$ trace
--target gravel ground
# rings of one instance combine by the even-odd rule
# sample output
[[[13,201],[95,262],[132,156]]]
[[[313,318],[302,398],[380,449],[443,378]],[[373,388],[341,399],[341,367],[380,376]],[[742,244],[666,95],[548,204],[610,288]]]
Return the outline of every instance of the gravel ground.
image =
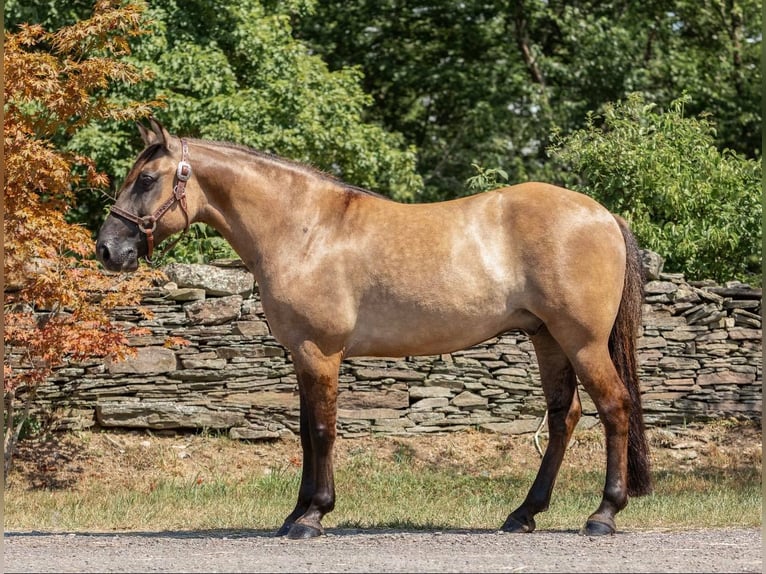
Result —
[[[762,533],[760,529],[718,529],[672,532],[620,532],[614,536],[595,538],[581,536],[573,531],[542,531],[524,535],[503,534],[492,531],[456,531],[434,532],[329,529],[327,536],[307,541],[291,541],[260,531],[147,532],[54,534],[39,532],[13,532],[4,534],[4,572],[438,572],[746,572],[762,572]]]

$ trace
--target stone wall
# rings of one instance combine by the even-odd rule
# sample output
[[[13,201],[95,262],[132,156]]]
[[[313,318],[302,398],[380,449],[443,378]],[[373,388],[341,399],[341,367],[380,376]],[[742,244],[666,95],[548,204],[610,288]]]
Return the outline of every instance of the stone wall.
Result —
[[[297,383],[288,354],[269,333],[252,276],[234,262],[222,262],[221,266],[172,265],[164,269],[171,282],[147,294],[143,303],[151,312],[149,319],[134,307],[117,308],[114,319],[148,329],[148,334],[131,338],[137,356],[122,362],[71,363],[59,370],[38,392],[37,408],[56,412],[58,427],[110,427],[158,429],[207,428],[228,432],[233,438],[254,439],[276,438],[299,432]],[[762,408],[761,290],[734,282],[721,286],[709,282],[687,283],[682,275],[662,274],[651,265],[651,254],[645,254],[648,262],[643,332],[638,345],[644,408],[647,425],[670,425],[727,417],[760,420]],[[471,428],[503,433],[534,432],[541,423],[545,407],[532,345],[522,332],[511,332],[472,348],[447,355],[396,359],[356,358],[344,361],[340,374],[338,430],[343,437],[372,433],[403,434],[455,431]],[[597,424],[595,409],[581,388],[585,414],[581,425]],[[185,338],[189,346],[170,348],[163,346],[168,336]]]

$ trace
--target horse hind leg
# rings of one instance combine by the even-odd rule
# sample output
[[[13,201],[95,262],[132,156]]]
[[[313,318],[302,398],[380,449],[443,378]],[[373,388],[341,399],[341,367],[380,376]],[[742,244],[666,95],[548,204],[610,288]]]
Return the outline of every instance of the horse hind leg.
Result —
[[[596,406],[605,433],[606,447],[606,479],[601,502],[597,510],[589,516],[581,533],[588,535],[613,534],[616,530],[614,518],[628,503],[628,438],[631,409],[630,396],[620,378],[609,354],[607,343],[597,345],[593,344],[579,350],[573,362],[577,375]]]
[[[577,390],[577,381],[574,370],[569,360],[559,345],[550,334],[544,325],[541,330],[531,337],[538,361],[541,379],[548,410],[549,441],[536,477],[523,503],[508,516],[500,530],[507,532],[532,532],[535,528],[534,515],[548,508],[554,484],[572,433],[581,415],[581,406]]]

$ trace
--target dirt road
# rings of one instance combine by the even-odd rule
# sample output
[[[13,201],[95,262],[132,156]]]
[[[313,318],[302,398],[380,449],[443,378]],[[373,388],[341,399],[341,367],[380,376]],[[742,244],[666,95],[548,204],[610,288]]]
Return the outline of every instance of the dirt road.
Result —
[[[528,535],[510,535],[487,531],[451,531],[441,532],[332,530],[324,537],[309,541],[290,541],[261,531],[193,532],[136,532],[113,534],[51,534],[35,532],[4,533],[4,572],[437,572],[762,572],[762,533],[760,529],[730,529],[675,532],[621,532],[614,536],[599,538],[580,537],[575,531],[539,532]]]

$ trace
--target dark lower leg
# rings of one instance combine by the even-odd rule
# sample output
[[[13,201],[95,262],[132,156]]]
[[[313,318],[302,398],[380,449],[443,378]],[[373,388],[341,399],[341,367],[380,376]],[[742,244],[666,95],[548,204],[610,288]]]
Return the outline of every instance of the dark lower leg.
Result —
[[[302,415],[302,428],[304,421],[308,430],[306,440],[302,429],[302,442],[304,442],[304,474],[295,513],[302,512],[297,516],[290,515],[294,520],[287,533],[288,538],[311,538],[322,534],[321,518],[334,508],[335,496],[332,455],[336,434],[337,377],[340,357],[324,357],[315,347],[304,347],[294,358],[301,392],[302,404],[305,408],[305,420]]]
[[[302,392],[300,394],[300,435],[302,451],[302,471],[297,503],[295,507],[285,520],[283,524],[277,532],[277,536],[285,536],[297,519],[305,513],[309,506],[315,490],[314,476],[313,453],[311,445],[310,430],[310,425],[308,419],[308,408]]]
[[[628,501],[627,486],[627,462],[628,428],[630,409],[629,396],[608,355],[602,353],[600,360],[587,363],[587,370],[577,372],[593,400],[604,428],[606,444],[606,476],[602,499],[598,508],[587,520],[583,533],[590,535],[612,534],[616,530],[615,515],[626,506]]]
[[[577,394],[575,374],[567,357],[545,329],[532,338],[540,366],[541,378],[548,408],[549,442],[536,477],[523,503],[508,516],[501,530],[512,532],[532,532],[535,528],[534,515],[548,508],[553,488],[571,435],[581,415],[581,405]]]
[[[607,457],[605,485],[601,502],[598,508],[587,520],[583,533],[593,535],[612,534],[616,531],[615,515],[626,506],[628,501],[627,488],[627,428],[628,410],[627,405],[614,413],[605,413],[601,415],[606,435],[606,447]]]

